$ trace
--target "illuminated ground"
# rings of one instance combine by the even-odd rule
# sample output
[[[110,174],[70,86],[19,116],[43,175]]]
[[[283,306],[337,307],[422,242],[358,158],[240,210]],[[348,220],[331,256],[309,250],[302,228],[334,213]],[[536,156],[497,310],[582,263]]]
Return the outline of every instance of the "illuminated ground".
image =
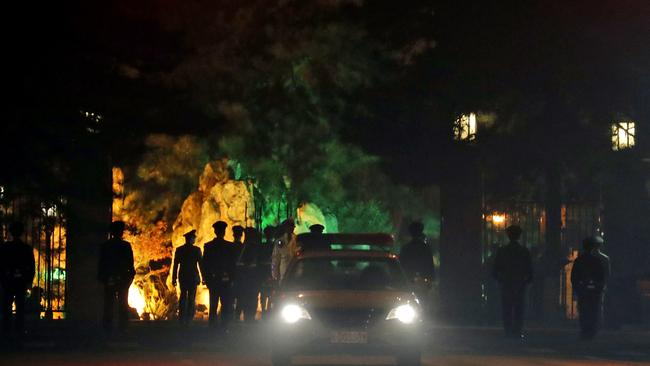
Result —
[[[7,350],[0,356],[0,365],[38,366],[47,365],[154,365],[158,366],[175,365],[270,365],[267,333],[261,325],[238,327],[227,337],[212,335],[201,325],[185,330],[176,329],[175,324],[159,324],[146,326],[133,326],[126,336],[103,339],[78,334],[52,337],[34,337],[25,343],[23,351]],[[434,328],[428,336],[429,344],[423,358],[425,365],[540,365],[650,365],[650,332],[638,330],[606,333],[594,342],[579,342],[572,330],[530,330],[527,342],[519,343],[503,339],[497,329],[448,327],[450,328]],[[391,358],[375,357],[332,356],[323,358],[301,357],[294,359],[295,363],[317,365],[344,364],[376,365],[393,363]]]

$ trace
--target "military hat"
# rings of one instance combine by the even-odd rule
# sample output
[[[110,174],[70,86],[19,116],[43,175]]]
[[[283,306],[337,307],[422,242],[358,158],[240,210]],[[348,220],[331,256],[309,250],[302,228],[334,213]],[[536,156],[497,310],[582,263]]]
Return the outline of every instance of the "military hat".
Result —
[[[309,227],[309,231],[313,233],[317,233],[322,234],[325,228],[323,225],[319,224],[314,224],[310,226]]]
[[[232,228],[233,233],[235,233],[239,234],[243,233],[244,229],[242,226],[238,225],[234,226]]]
[[[595,247],[599,247],[603,245],[604,241],[602,237],[598,235],[594,235],[586,238],[583,240],[583,244],[585,248],[589,248],[590,249]]]
[[[224,229],[229,225],[226,222],[219,220],[220,221],[216,221],[212,226],[213,228],[217,229],[219,228]]]
[[[111,233],[122,232],[125,230],[125,222],[120,220],[118,220],[111,222],[111,224],[109,226],[109,230]]]
[[[182,235],[186,238],[190,238],[191,237],[195,238],[196,236],[196,229],[195,231],[194,229]]]

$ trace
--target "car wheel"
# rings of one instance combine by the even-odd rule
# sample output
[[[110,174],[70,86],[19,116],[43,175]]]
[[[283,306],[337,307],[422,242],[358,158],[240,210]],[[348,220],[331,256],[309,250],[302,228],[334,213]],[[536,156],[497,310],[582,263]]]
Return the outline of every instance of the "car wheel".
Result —
[[[273,366],[290,366],[291,364],[291,356],[289,353],[273,351],[271,357],[271,361]]]
[[[400,366],[420,366],[421,364],[421,352],[419,351],[409,351],[411,352],[406,352],[402,353],[397,356],[397,365]]]

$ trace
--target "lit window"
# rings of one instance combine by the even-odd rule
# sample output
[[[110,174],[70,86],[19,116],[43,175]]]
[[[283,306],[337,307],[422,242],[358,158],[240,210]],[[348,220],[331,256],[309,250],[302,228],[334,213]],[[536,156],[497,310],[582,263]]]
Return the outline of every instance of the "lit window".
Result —
[[[472,141],[476,139],[477,125],[477,119],[475,113],[461,115],[455,122],[454,127],[454,139],[458,141]]]
[[[632,148],[635,144],[635,122],[619,122],[612,125],[612,150],[617,151]]]

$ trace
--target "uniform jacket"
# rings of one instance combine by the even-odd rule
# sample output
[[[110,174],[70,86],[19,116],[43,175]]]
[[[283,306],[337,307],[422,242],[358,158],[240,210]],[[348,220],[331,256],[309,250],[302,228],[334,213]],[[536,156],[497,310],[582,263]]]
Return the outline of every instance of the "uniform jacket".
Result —
[[[296,235],[292,233],[288,234],[285,233],[276,239],[272,254],[272,276],[274,280],[279,281],[283,279],[289,263],[295,255],[297,251],[297,246]]]
[[[135,275],[134,261],[132,249],[130,243],[121,239],[116,238],[112,238],[102,244],[100,248],[100,252],[98,270],[98,280],[104,284],[117,285],[130,285]]]
[[[423,240],[414,239],[402,247],[400,254],[400,262],[407,275],[410,279],[414,278],[418,274],[423,277],[433,279],[435,275],[435,269],[433,261],[433,256],[431,247]]]
[[[236,249],[233,243],[221,238],[216,238],[204,245],[203,267],[204,279],[208,287],[212,287],[224,282],[230,283],[234,277],[236,265]]]
[[[511,242],[508,244],[498,249],[494,262],[493,274],[497,281],[505,288],[515,290],[523,289],[526,285],[532,281],[533,277],[533,271],[531,255],[528,249],[517,242]]]
[[[571,275],[571,281],[575,292],[579,295],[586,291],[601,292],[605,290],[607,280],[610,274],[610,264],[609,257],[599,251],[582,252],[575,261],[572,268]]]
[[[26,288],[31,286],[35,273],[35,261],[32,247],[24,243],[20,239],[5,243],[0,244],[0,280],[4,286],[22,286]]]
[[[196,246],[185,244],[175,249],[173,266],[172,279],[174,281],[178,280],[181,286],[197,286],[200,282],[202,270],[202,256],[200,248]]]

